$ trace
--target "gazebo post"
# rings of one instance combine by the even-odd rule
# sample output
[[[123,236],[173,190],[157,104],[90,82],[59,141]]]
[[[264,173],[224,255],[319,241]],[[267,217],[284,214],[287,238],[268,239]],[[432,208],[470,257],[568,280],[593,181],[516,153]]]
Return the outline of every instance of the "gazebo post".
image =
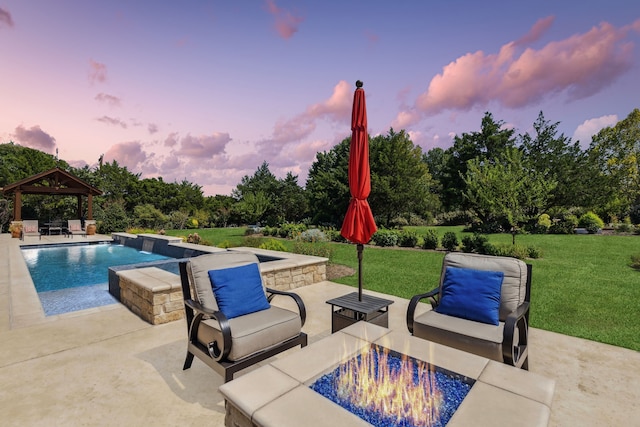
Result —
[[[88,210],[87,219],[92,220],[93,220],[92,211],[92,199],[93,195],[90,193],[88,195]]]
[[[77,195],[77,218],[80,219],[82,218],[82,197],[81,195]]]
[[[17,191],[15,192],[14,205],[14,221],[21,221],[21,191]]]

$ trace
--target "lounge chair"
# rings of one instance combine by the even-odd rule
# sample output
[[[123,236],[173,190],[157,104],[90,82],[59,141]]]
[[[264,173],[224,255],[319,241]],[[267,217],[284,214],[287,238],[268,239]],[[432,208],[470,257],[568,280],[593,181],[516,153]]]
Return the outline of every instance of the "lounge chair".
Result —
[[[232,380],[234,373],[295,346],[306,347],[307,335],[300,331],[306,320],[306,309],[300,297],[294,293],[265,288],[259,269],[259,262],[255,254],[247,252],[226,251],[218,253],[198,256],[179,264],[183,292],[188,333],[188,347],[183,369],[189,369],[195,355],[223,377],[225,382]],[[290,297],[296,302],[298,313],[269,304],[278,295]]]
[[[38,236],[41,240],[41,234],[39,230],[38,220],[22,220],[22,228],[21,239],[24,240],[24,237],[31,236]]]
[[[77,219],[73,219],[75,220],[68,220],[68,225],[67,229],[69,234],[72,239],[74,235],[81,235],[85,237],[87,236],[86,231],[82,229],[81,220]]]
[[[429,292],[414,296],[410,301],[407,312],[407,327],[414,336],[472,353],[494,360],[528,370],[528,331],[531,276],[531,265],[514,258],[462,253],[448,253],[443,261],[439,287]],[[433,309],[415,317],[415,313],[418,303],[421,299],[428,299]]]

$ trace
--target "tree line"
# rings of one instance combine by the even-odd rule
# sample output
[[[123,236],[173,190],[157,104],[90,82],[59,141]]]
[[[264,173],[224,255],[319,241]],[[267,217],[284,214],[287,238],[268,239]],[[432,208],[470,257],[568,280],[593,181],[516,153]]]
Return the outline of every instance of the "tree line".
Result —
[[[626,118],[594,135],[588,147],[583,150],[578,142],[558,132],[559,122],[550,122],[541,111],[533,125],[533,133],[518,134],[487,111],[482,118],[479,130],[455,136],[452,146],[446,149],[434,148],[426,152],[412,142],[407,132],[390,129],[387,134],[370,137],[371,192],[369,202],[379,227],[390,228],[406,225],[449,224],[468,224],[481,232],[496,232],[519,228],[535,230],[542,216],[556,220],[592,211],[607,222],[640,223],[640,110],[634,109]],[[301,222],[339,228],[349,203],[348,164],[350,136],[328,151],[319,152],[311,167],[304,187],[298,183],[298,177],[290,172],[280,180],[270,170],[267,162],[262,163],[251,176],[244,176],[230,195],[204,196],[201,186],[188,181],[166,182],[161,178],[143,178],[115,161],[104,163],[101,158],[95,167],[75,168],[49,154],[12,143],[0,144],[0,187],[59,166],[103,191],[103,195],[94,198],[94,217],[98,222],[100,232],[120,231],[131,227],[152,228],[180,228],[221,227],[244,224],[278,225]],[[23,200],[23,218],[71,218],[75,216],[76,202],[74,197],[24,195]],[[12,209],[12,200],[0,200],[0,222],[5,232]]]

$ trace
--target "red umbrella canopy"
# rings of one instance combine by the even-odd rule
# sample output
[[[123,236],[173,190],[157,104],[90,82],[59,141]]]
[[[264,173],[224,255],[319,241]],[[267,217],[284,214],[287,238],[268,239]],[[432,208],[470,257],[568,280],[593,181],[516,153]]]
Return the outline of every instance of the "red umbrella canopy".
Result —
[[[351,127],[352,131],[349,158],[348,175],[351,198],[341,230],[341,235],[351,242],[361,244],[368,243],[377,229],[367,198],[370,194],[371,188],[369,158],[369,149],[367,129],[367,118],[365,98],[365,93],[362,87],[362,83],[358,81],[354,96]]]

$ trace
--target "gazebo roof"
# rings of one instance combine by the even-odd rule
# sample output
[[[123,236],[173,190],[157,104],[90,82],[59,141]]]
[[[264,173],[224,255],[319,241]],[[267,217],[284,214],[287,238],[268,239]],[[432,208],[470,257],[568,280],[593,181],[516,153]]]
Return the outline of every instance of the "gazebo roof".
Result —
[[[92,195],[97,196],[102,194],[102,191],[85,182],[68,172],[58,167],[32,176],[5,186],[1,190],[3,195],[13,194],[18,191],[24,194],[59,195]]]

